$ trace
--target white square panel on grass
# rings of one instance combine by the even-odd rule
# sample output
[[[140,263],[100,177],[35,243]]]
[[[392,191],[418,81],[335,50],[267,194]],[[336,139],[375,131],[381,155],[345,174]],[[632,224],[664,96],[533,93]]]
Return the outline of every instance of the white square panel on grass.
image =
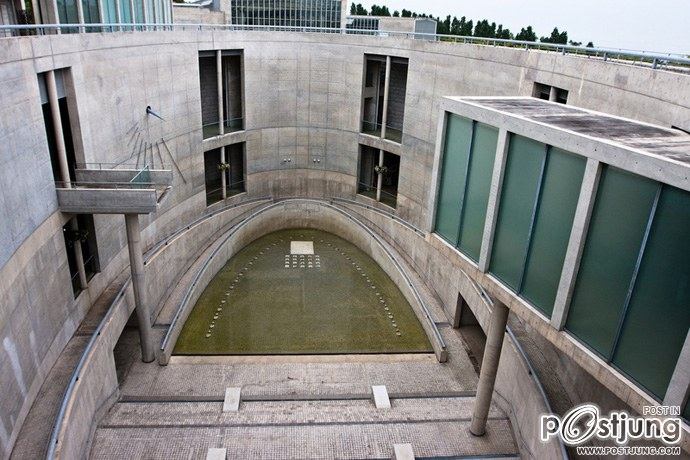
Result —
[[[291,241],[290,250],[291,254],[302,255],[314,255],[314,245],[313,241]]]

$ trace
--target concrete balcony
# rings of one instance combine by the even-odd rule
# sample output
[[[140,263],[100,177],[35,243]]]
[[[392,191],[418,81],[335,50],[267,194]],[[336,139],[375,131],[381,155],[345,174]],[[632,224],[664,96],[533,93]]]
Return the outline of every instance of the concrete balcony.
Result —
[[[171,188],[173,177],[171,170],[128,169],[77,169],[75,173],[76,181],[68,183],[57,183],[56,191],[60,210],[66,213],[81,214],[148,214],[156,211],[158,206]]]

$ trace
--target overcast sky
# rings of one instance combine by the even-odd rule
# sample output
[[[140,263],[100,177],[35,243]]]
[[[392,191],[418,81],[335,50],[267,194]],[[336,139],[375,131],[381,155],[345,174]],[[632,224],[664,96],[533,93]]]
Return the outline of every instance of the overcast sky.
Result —
[[[690,54],[690,0],[471,0],[381,0],[373,2],[357,0],[369,9],[372,3],[388,6],[391,11],[405,9],[444,17],[449,14],[459,18],[464,15],[469,19],[487,19],[491,22],[501,23],[515,33],[527,25],[532,25],[539,36],[549,35],[554,26],[568,31],[569,39],[584,42],[593,41],[597,46]]]

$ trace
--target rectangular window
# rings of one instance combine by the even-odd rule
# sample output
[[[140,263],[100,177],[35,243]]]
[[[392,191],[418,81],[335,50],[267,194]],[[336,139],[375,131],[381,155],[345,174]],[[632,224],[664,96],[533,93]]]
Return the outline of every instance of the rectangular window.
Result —
[[[536,207],[536,203],[541,184],[541,180],[546,158],[546,145],[521,136],[511,135],[500,202],[489,271],[511,288],[517,292],[521,284]]]
[[[364,85],[362,99],[362,133],[380,137],[384,136],[383,124],[385,123],[385,138],[397,143],[401,143],[404,119],[408,69],[408,58],[390,57],[390,79],[386,87],[387,56],[365,55],[364,78]],[[384,107],[387,93],[387,107],[384,115]]]
[[[83,264],[87,282],[100,270],[98,258],[98,254],[94,224],[92,215],[78,215],[74,217],[63,226],[63,232],[72,288],[75,299],[83,289],[80,278],[78,257],[80,257]]]
[[[397,204],[397,199],[400,161],[400,157],[391,153],[372,148],[367,146],[360,145],[360,156],[358,172],[358,193],[380,202],[389,206],[395,208]]]
[[[222,73],[221,77],[223,117],[223,134],[244,129],[243,110],[243,52],[236,50],[227,50],[221,52],[221,65]],[[199,51],[200,96],[201,102],[203,135],[204,139],[216,136],[221,133],[219,110],[217,51]]]
[[[402,143],[406,95],[408,68],[408,59],[402,58],[391,58],[390,81],[389,83],[385,138],[397,143]]]
[[[665,394],[690,326],[690,243],[687,236],[690,226],[690,193],[670,186],[663,186],[642,258],[620,335],[613,357],[613,363],[661,400]]]
[[[523,284],[521,288],[521,295],[549,317],[551,316],[573,223],[586,163],[585,158],[551,147],[548,152],[547,161],[536,214],[525,271]]]
[[[225,179],[225,198],[246,192],[245,181],[245,143],[237,143],[224,146],[225,158],[224,164],[221,157],[222,153],[220,148],[204,152],[205,181],[207,202],[207,206],[223,200],[223,179]]]
[[[493,173],[498,136],[498,130],[482,123],[475,123],[465,192],[463,201],[459,242],[459,248],[463,253],[476,262],[479,258],[485,223],[487,207]]]
[[[655,182],[615,168],[607,166],[602,172],[599,186],[566,324],[566,329],[607,359],[611,356],[627,295],[631,287],[631,282],[657,192],[658,186]]]
[[[473,124],[471,120],[452,114],[448,114],[446,123],[443,152],[440,175],[440,182],[436,209],[435,232],[441,236],[454,246],[457,246],[458,240],[463,196],[465,187],[467,170],[472,140]]]
[[[533,91],[533,97],[545,100],[556,102],[563,104],[567,104],[568,96],[568,91],[564,89],[551,86],[536,82],[535,81]]]
[[[222,77],[223,89],[224,127],[224,132],[227,133],[244,130],[243,107],[243,52],[240,50],[222,51],[222,59],[223,73]]]
[[[386,58],[383,56],[365,55],[364,82],[362,108],[362,133],[380,137],[383,117],[383,107],[385,86]]]

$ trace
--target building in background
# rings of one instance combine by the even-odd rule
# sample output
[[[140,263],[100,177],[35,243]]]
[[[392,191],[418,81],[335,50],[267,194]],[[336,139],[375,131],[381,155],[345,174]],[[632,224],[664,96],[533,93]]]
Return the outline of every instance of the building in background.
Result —
[[[353,15],[349,15],[346,19],[346,28],[355,31],[368,31],[407,32],[421,34],[436,34],[437,28],[437,21],[433,19],[420,17],[414,18],[393,17],[383,16],[379,17],[375,16]]]
[[[345,10],[346,2],[342,0],[233,0],[230,9],[231,13],[230,22],[236,25],[298,27],[342,28],[342,18]]]

